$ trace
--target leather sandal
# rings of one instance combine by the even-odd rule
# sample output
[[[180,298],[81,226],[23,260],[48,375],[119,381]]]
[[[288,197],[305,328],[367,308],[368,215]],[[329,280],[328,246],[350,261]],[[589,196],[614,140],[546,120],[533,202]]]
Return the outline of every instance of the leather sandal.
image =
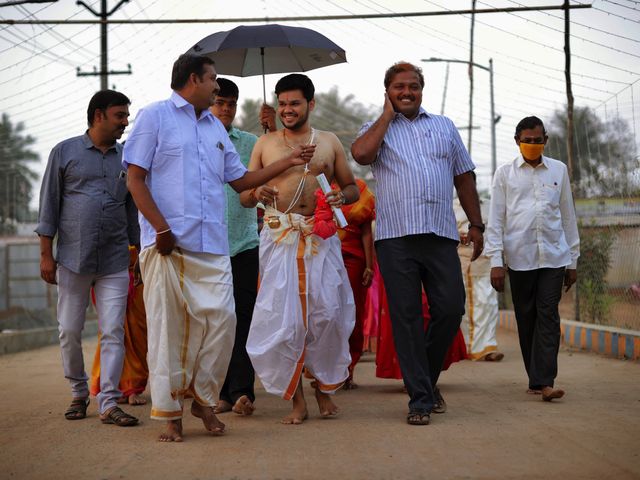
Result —
[[[77,420],[86,418],[86,414],[88,406],[90,402],[89,398],[77,398],[72,400],[71,404],[65,412],[64,415],[67,420]]]
[[[114,424],[118,426],[124,427],[138,425],[139,419],[128,414],[118,407],[114,407],[107,413],[101,415],[101,422],[104,424]]]
[[[409,412],[407,416],[407,423],[410,425],[428,425],[430,421],[430,413],[413,412]]]

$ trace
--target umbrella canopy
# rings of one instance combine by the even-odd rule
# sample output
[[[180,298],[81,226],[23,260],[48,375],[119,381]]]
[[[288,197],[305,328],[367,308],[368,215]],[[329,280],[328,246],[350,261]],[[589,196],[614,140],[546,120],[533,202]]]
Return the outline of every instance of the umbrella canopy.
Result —
[[[187,53],[194,53],[207,56],[215,61],[217,73],[242,77],[278,73],[306,71],[347,61],[345,51],[325,36],[311,29],[273,24],[262,25],[240,26],[228,31],[218,32],[206,37],[194,45]]]

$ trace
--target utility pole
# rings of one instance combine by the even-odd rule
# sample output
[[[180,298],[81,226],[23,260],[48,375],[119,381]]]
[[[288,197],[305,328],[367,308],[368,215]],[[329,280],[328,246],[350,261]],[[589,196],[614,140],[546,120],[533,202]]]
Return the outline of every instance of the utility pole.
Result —
[[[100,71],[86,72],[81,72],[79,66],[77,69],[77,76],[100,76],[100,90],[108,89],[108,75],[128,75],[132,73],[130,64],[127,71],[108,71],[108,18],[120,8],[124,4],[130,0],[122,0],[114,7],[109,11],[107,11],[107,0],[101,0],[101,11],[97,12],[90,6],[80,0],[75,3],[84,7],[96,16],[100,18],[101,36],[101,54]]]
[[[474,32],[475,20],[476,0],[472,0],[472,8],[470,38],[470,58],[468,63],[469,89],[469,119],[468,124],[470,128],[473,124],[473,102],[474,80],[473,76],[474,54]],[[470,156],[472,151],[472,134],[473,128],[468,129],[468,144],[467,149]]]
[[[489,72],[490,78],[490,101],[491,125],[490,123],[491,133],[492,175],[494,174],[497,166],[496,139],[496,124],[500,121],[501,117],[500,115],[496,116],[495,113],[494,90],[494,79],[493,60],[489,58],[489,67],[475,63],[471,63],[465,60],[449,59],[445,59],[432,57],[427,59],[421,59],[422,62],[447,62],[447,69],[450,63],[456,63],[467,64],[469,69],[476,67]],[[478,128],[471,125],[464,127],[458,127],[459,130],[470,130]],[[445,84],[445,93],[447,88]]]

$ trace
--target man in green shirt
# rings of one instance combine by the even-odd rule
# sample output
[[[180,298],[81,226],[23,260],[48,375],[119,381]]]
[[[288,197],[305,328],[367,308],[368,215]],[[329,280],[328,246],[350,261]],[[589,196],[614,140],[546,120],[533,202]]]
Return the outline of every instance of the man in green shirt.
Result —
[[[257,208],[244,208],[240,203],[239,196],[229,185],[225,185],[226,199],[226,219],[233,279],[235,307],[237,321],[235,342],[230,363],[215,413],[221,413],[231,410],[242,415],[251,415],[255,408],[254,382],[255,374],[246,350],[246,343],[257,293],[259,263],[258,250],[259,241],[257,223]],[[257,140],[254,134],[239,130],[231,125],[236,115],[239,90],[235,83],[225,78],[217,78],[220,90],[210,110],[223,124],[244,165],[248,166],[252,150]]]

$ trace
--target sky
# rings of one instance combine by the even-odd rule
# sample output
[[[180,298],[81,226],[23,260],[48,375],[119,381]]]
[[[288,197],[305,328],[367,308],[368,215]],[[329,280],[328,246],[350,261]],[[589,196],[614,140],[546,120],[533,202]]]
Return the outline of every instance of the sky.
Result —
[[[465,64],[421,61],[432,57],[469,61],[471,15],[456,15],[386,19],[277,22],[314,29],[328,37],[345,50],[348,62],[307,72],[320,93],[337,86],[342,97],[352,93],[356,100],[381,113],[384,92],[383,79],[385,70],[400,59],[422,66],[426,82],[422,103],[427,111],[448,115],[458,126],[464,142],[468,143],[469,81]],[[13,122],[24,122],[25,132],[38,139],[33,148],[41,157],[34,170],[43,172],[50,149],[63,139],[85,132],[87,102],[100,85],[98,76],[76,77],[76,68],[86,73],[100,66],[99,25],[0,25],[0,113],[7,113]],[[487,67],[493,59],[495,112],[501,119],[496,125],[497,165],[511,161],[518,153],[512,136],[518,120],[532,114],[548,121],[555,110],[566,108],[563,11],[477,14],[475,23],[474,62]],[[640,1],[626,0],[571,1],[571,5],[590,4],[591,8],[571,10],[572,83],[576,106],[589,106],[604,120],[620,117],[627,120],[636,140],[628,147],[638,154],[640,121]],[[243,21],[202,24],[146,25],[113,25],[109,27],[109,69],[126,70],[131,65],[132,75],[110,76],[109,85],[131,97],[132,122],[141,106],[168,97],[172,62],[206,35],[242,25]],[[214,0],[129,0],[110,18],[115,19],[146,19],[209,18],[224,19],[415,12],[441,12],[471,8],[471,0],[340,0],[237,0],[233,2]],[[471,150],[481,190],[489,187],[491,179],[490,93],[488,72],[477,67],[474,72],[473,123]],[[55,3],[0,8],[1,19],[89,19],[96,18],[73,0],[60,0]],[[262,97],[261,77],[231,78],[239,84],[241,99]],[[525,1],[499,0],[478,1],[477,9],[525,6]],[[526,1],[526,6],[562,5],[562,0]],[[268,97],[280,75],[267,75],[266,81]],[[86,1],[98,10],[100,1]],[[108,0],[109,9],[118,2]]]

